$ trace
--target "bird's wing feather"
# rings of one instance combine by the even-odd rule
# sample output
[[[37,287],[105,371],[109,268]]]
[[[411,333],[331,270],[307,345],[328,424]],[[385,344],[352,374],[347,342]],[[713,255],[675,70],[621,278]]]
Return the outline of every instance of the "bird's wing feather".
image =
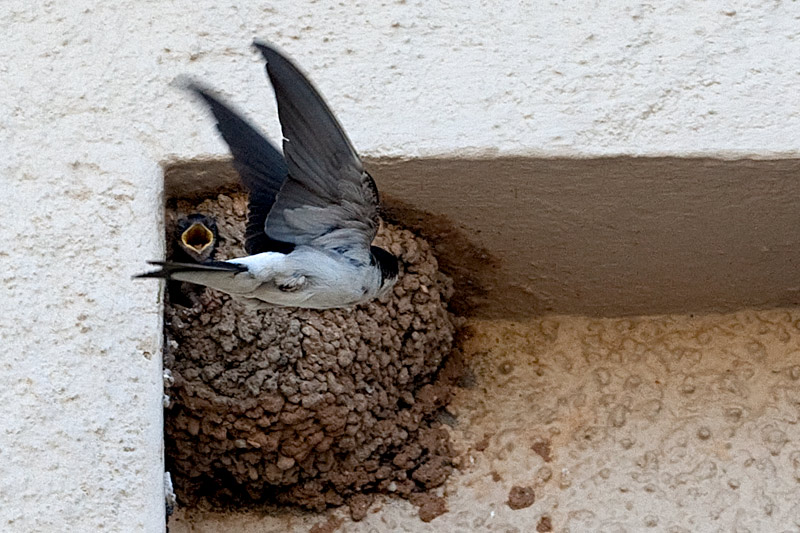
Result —
[[[217,128],[228,146],[234,159],[233,164],[249,194],[248,217],[245,235],[245,250],[251,255],[267,251],[291,252],[291,244],[268,238],[264,230],[266,219],[275,202],[276,197],[288,174],[288,167],[280,151],[234,110],[206,89],[195,83],[189,83],[188,88],[204,100],[217,120]]]
[[[320,95],[307,78],[286,57],[269,45],[256,42],[256,46],[267,61],[267,72],[275,91],[284,140],[283,145],[289,176],[276,197],[275,204],[266,221],[266,233],[270,238],[297,244],[308,244],[332,249],[360,261],[369,261],[369,247],[378,229],[378,194],[374,181],[364,169],[361,161],[342,128]]]

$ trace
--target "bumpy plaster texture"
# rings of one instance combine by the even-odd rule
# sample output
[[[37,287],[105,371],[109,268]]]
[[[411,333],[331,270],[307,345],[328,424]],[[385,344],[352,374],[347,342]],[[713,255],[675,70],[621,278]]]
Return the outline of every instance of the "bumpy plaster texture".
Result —
[[[398,256],[402,269],[392,294],[356,308],[321,311],[281,309],[255,311],[221,293],[186,284],[172,287],[170,295],[181,294],[183,305],[167,302],[165,366],[173,371],[174,385],[169,392],[173,401],[166,418],[167,460],[181,505],[195,505],[200,495],[218,503],[241,505],[268,502],[290,503],[317,510],[348,502],[354,517],[364,516],[376,490],[426,502],[421,494],[442,484],[451,470],[451,452],[448,436],[434,417],[451,394],[446,378],[433,381],[452,348],[456,327],[446,305],[452,293],[452,281],[439,272],[429,245],[406,230],[385,225],[375,242]],[[215,218],[220,234],[217,259],[242,256],[247,196],[241,193],[217,195],[207,200],[170,202],[167,235],[174,235],[175,220],[196,212]]]
[[[160,316],[157,285],[130,283],[145,258],[160,257],[162,241],[159,162],[168,157],[220,156],[226,149],[208,130],[208,117],[170,84],[178,74],[193,74],[208,81],[279,133],[259,60],[246,48],[253,35],[280,43],[312,74],[363,155],[408,157],[512,154],[581,157],[610,154],[738,156],[799,155],[796,140],[800,124],[797,18],[800,7],[797,2],[759,2],[735,6],[684,1],[657,3],[507,5],[499,9],[496,3],[358,2],[344,6],[336,0],[228,3],[209,0],[94,3],[6,0],[0,15],[4,39],[0,54],[0,169],[3,236],[0,333],[3,349],[1,402],[19,408],[0,422],[0,525],[16,531],[112,530],[158,531],[162,520],[160,440]],[[456,197],[471,185],[453,180],[448,193]],[[406,201],[425,196],[425,188],[407,187]],[[491,194],[481,200],[507,211]]]
[[[229,531],[248,533],[306,532],[325,524],[339,525],[338,533],[397,532],[558,532],[573,533],[665,531],[671,533],[738,531],[790,533],[800,529],[800,504],[797,495],[800,477],[800,311],[777,310],[706,316],[661,316],[631,319],[595,319],[557,316],[521,322],[470,320],[471,337],[463,347],[475,378],[456,394],[447,409],[456,418],[451,434],[461,454],[461,473],[451,476],[443,490],[449,511],[427,524],[418,521],[411,506],[391,502],[376,506],[361,523],[352,523],[337,513],[329,517],[282,512],[270,516],[182,512],[171,525],[175,532],[218,533]]]

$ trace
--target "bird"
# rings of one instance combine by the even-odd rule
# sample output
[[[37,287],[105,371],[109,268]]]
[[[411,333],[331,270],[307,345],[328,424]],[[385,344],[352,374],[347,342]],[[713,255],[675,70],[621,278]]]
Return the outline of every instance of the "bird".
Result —
[[[193,213],[178,219],[175,224],[175,231],[172,236],[174,243],[172,258],[179,261],[202,263],[213,259],[219,242],[219,234],[216,221],[209,216],[199,213]],[[175,280],[167,280],[166,288],[171,304],[183,307],[192,308],[197,302],[196,295],[201,286],[190,284]]]
[[[193,213],[178,220],[176,226],[178,250],[184,255],[186,260],[201,263],[212,259],[218,243],[218,230],[215,220],[208,216],[198,213]]]
[[[141,274],[136,277],[175,280],[206,286],[229,294],[256,308],[285,307],[320,309],[350,307],[373,300],[389,292],[397,281],[399,270],[398,258],[388,251],[372,244],[380,225],[378,189],[339,122],[312,83],[288,57],[271,44],[257,40],[253,44],[266,62],[267,76],[274,90],[283,139],[281,152],[249,122],[210,90],[195,82],[189,82],[186,87],[206,103],[217,123],[217,128],[233,157],[233,163],[248,194],[248,215],[245,233],[245,256],[224,261],[185,262],[149,261],[159,269]]]

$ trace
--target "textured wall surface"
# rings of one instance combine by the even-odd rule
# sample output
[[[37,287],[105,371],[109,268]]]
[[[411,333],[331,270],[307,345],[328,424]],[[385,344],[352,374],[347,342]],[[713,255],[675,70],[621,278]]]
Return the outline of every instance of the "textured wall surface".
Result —
[[[351,523],[340,509],[326,517],[279,513],[219,514],[190,511],[182,513],[170,524],[174,533],[251,533],[308,532],[316,524],[339,523],[338,533],[406,532],[589,533],[639,533],[796,532],[800,527],[800,503],[797,497],[800,469],[800,312],[777,310],[696,317],[664,316],[630,319],[594,319],[558,316],[521,322],[470,320],[474,335],[465,345],[475,378],[472,386],[461,390],[448,408],[454,416],[451,434],[462,455],[460,474],[451,476],[443,489],[449,511],[425,525],[410,505],[395,500],[376,505],[362,522]],[[534,491],[535,502],[519,510],[508,505],[514,486]]]
[[[157,286],[129,280],[145,259],[161,255],[161,177],[158,163],[166,159],[221,155],[224,151],[203,111],[170,85],[177,74],[196,74],[279,132],[260,62],[247,47],[252,36],[266,37],[283,46],[312,74],[364,155],[413,157],[511,154],[529,156],[665,155],[752,156],[797,156],[800,107],[797,100],[799,43],[798,3],[751,3],[734,8],[724,3],[671,2],[656,6],[625,1],[611,5],[518,4],[402,2],[247,2],[247,6],[210,0],[97,3],[6,0],[0,12],[4,38],[0,53],[0,165],[3,248],[0,252],[2,283],[0,401],[9,408],[0,421],[0,529],[14,531],[158,531],[162,523],[160,325]]]

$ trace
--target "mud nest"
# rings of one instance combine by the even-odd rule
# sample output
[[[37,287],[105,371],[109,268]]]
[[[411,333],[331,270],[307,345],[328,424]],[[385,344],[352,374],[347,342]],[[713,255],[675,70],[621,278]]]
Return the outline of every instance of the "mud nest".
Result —
[[[354,518],[363,516],[375,491],[410,497],[442,484],[448,475],[453,455],[446,430],[437,422],[436,413],[447,403],[451,385],[440,369],[453,348],[457,321],[447,310],[453,282],[439,271],[430,246],[412,233],[393,225],[384,225],[376,242],[400,257],[400,277],[392,295],[352,309],[318,311],[281,309],[255,311],[219,292],[184,284],[168,292],[183,305],[167,302],[165,364],[175,380],[168,392],[172,402],[166,413],[167,459],[180,501],[187,506],[208,501],[219,505],[266,502],[292,504],[316,510],[349,502]],[[234,193],[199,202],[177,201],[168,208],[168,235],[179,217],[196,211],[216,218],[220,234],[217,260],[242,255],[246,200],[243,195]]]

